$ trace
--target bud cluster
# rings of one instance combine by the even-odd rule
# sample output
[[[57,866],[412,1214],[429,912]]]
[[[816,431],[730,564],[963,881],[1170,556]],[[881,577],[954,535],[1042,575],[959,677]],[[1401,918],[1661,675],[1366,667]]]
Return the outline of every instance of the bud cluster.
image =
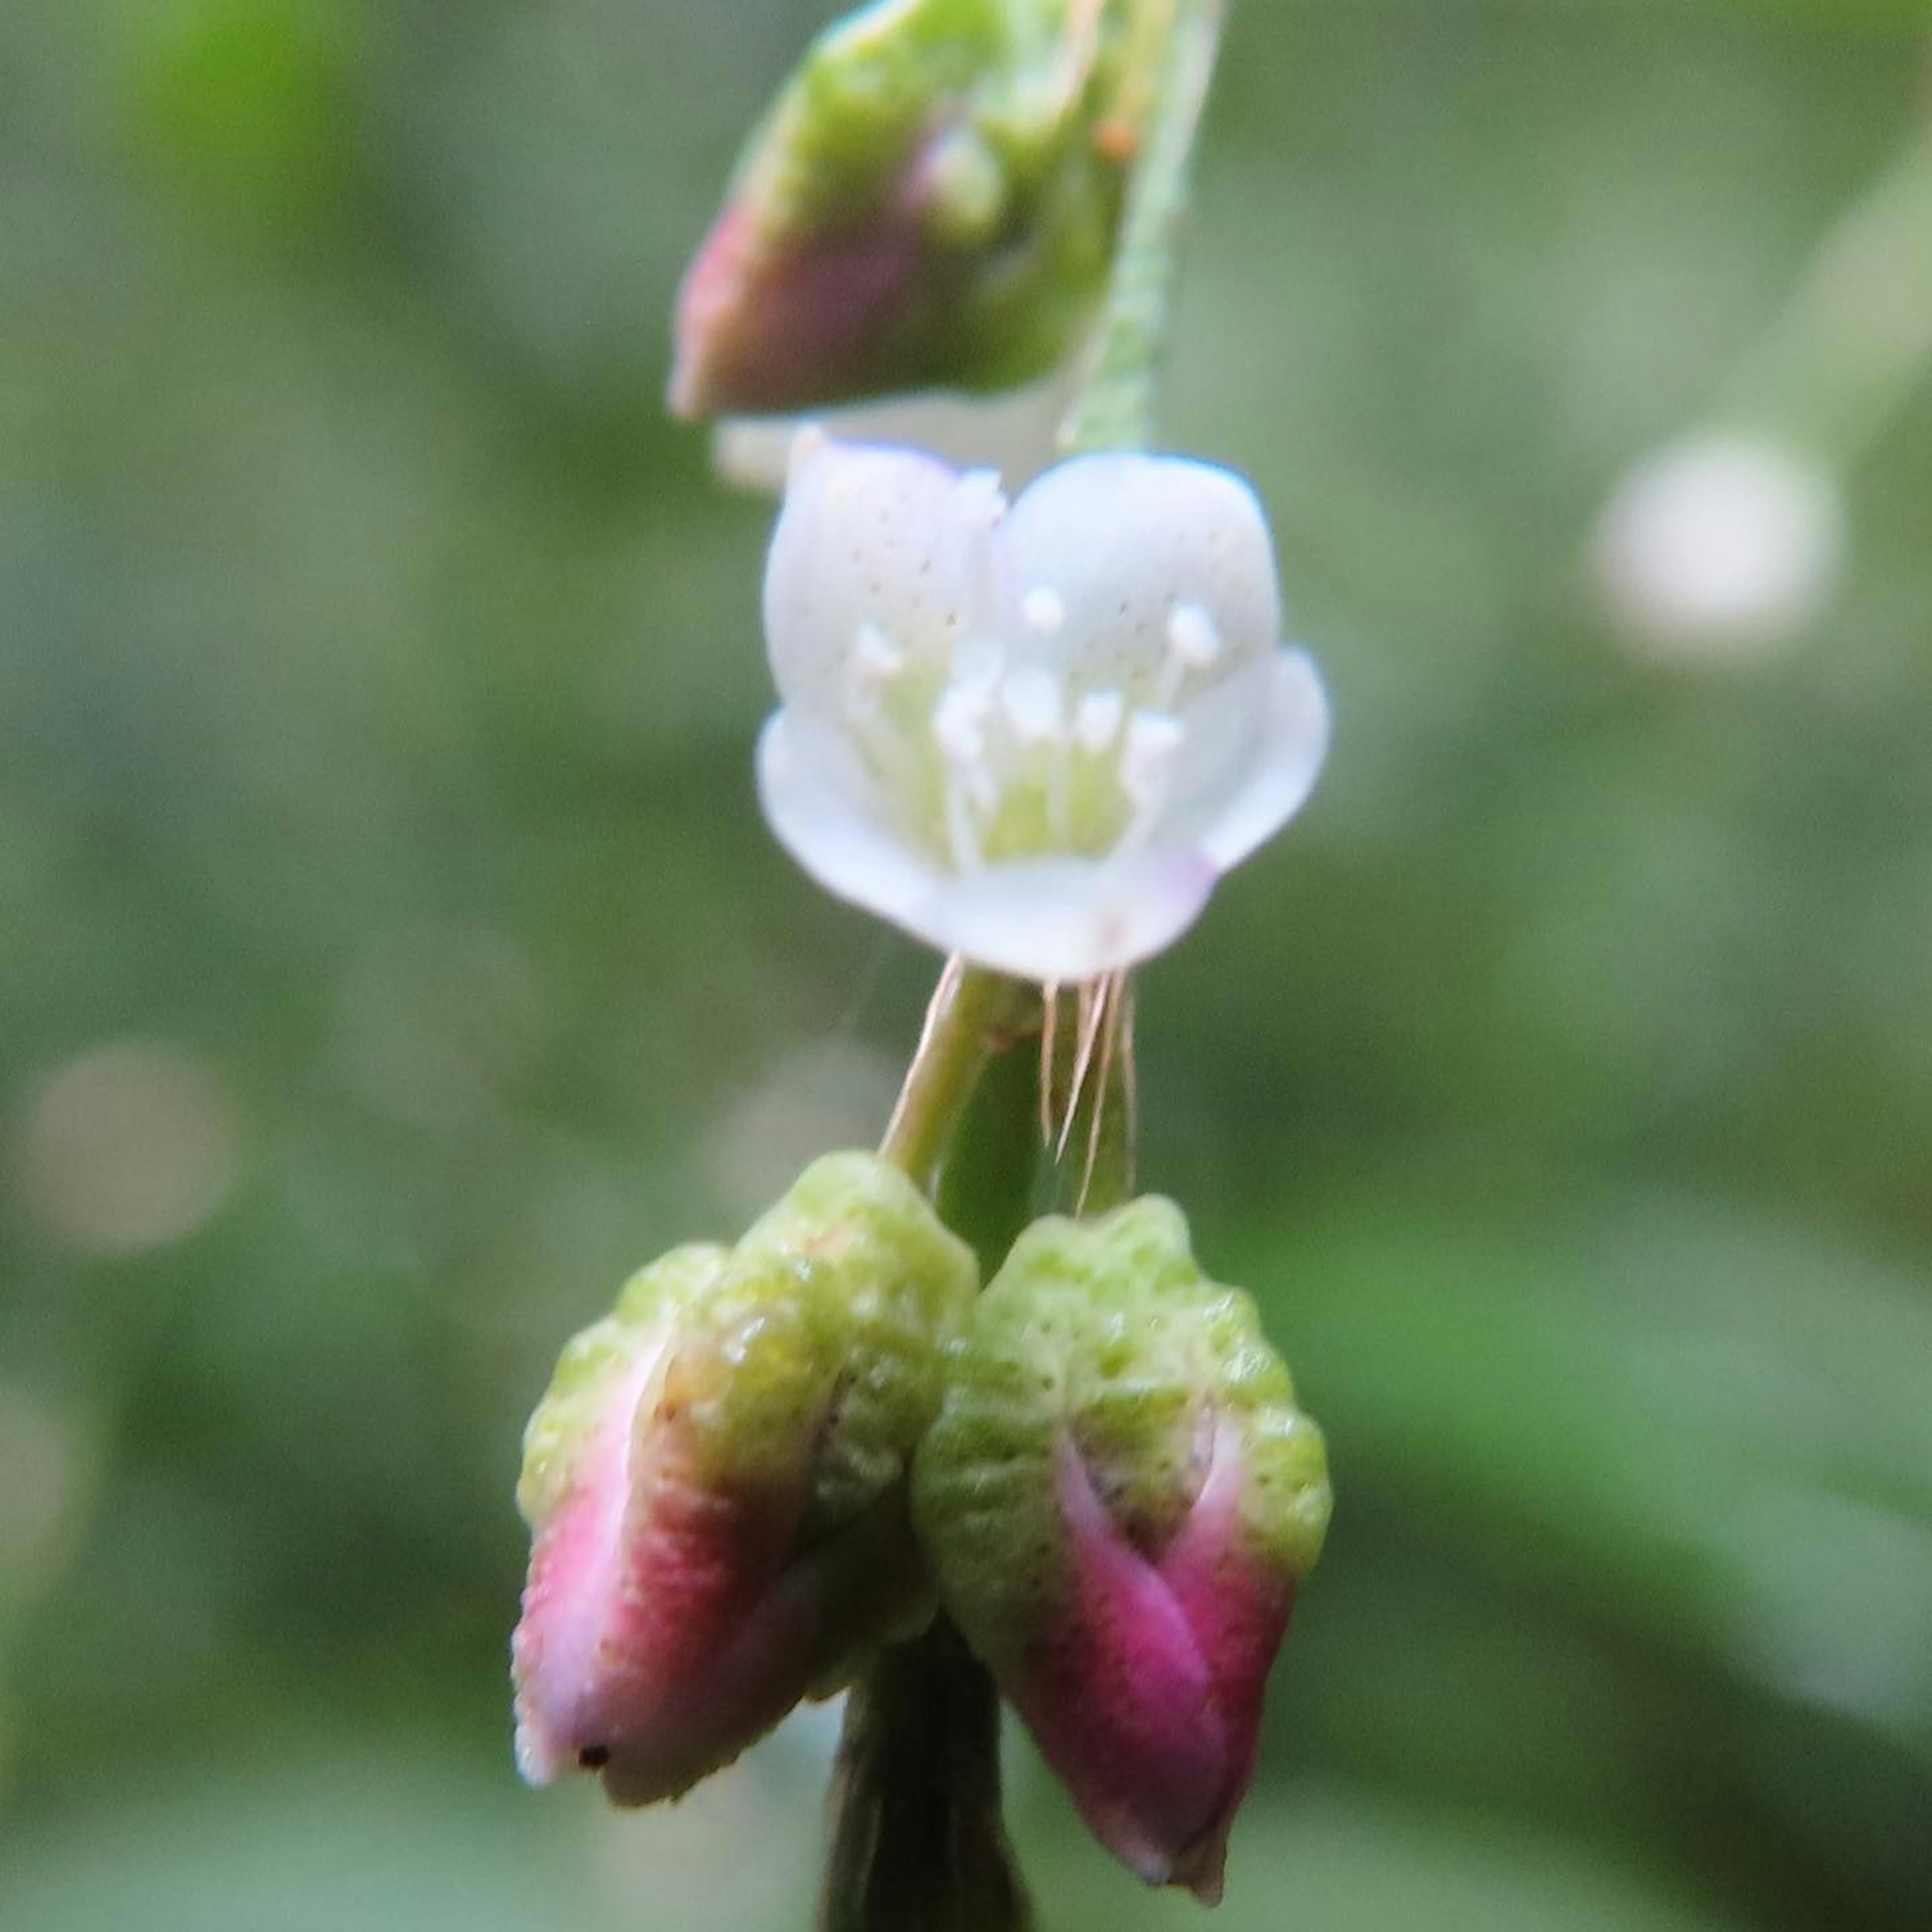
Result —
[[[528,1430],[520,1501],[536,1540],[514,1654],[520,1765],[532,1783],[592,1768],[621,1804],[675,1797],[770,1729],[799,1699],[842,1688],[881,1646],[913,1636],[943,1607],[1020,1715],[1098,1838],[1144,1879],[1217,1897],[1228,1827],[1252,1772],[1264,1681],[1302,1576],[1318,1555],[1330,1504],[1322,1444],[1244,1296],[1202,1278],[1173,1204],[1147,1198],[1091,1222],[1043,1220],[1023,1236],[982,1295],[974,1260],[901,1173],[875,1156],[848,1153],[821,1159],[736,1247],[685,1246],[637,1276],[611,1315],[572,1342]]]

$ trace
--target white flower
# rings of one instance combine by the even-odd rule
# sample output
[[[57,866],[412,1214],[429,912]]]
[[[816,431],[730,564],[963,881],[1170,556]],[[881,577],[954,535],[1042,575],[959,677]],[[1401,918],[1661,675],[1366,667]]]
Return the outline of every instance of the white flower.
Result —
[[[1783,445],[1754,436],[1714,432],[1687,437],[1646,458],[1622,482],[1603,514],[1596,536],[1595,563],[1606,595],[1636,639],[1650,650],[1666,656],[1752,656],[1791,640],[1820,616],[1838,584],[1846,546],[1844,508],[1830,478]]]
[[[1077,981],[1130,965],[1168,945],[1200,913],[1217,878],[1279,830],[1306,800],[1324,758],[1329,718],[1320,679],[1306,653],[1280,647],[1275,563],[1264,514],[1247,484],[1228,471],[1191,460],[1119,453],[1079,458],[1049,470],[1009,506],[991,472],[962,472],[914,451],[825,442],[802,454],[794,471],[767,562],[764,622],[782,709],[766,728],[758,756],[764,807],[779,839],[820,884],[941,949],[1030,980]]]

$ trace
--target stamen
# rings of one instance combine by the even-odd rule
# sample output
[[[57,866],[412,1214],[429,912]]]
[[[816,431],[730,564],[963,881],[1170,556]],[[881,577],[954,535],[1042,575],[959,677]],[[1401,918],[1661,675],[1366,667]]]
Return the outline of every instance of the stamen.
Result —
[[[1190,677],[1210,666],[1221,654],[1222,641],[1211,615],[1198,604],[1178,603],[1170,613],[1166,627],[1168,650],[1154,692],[1154,703],[1160,709],[1171,710],[1177,708]]]
[[[1144,812],[1156,804],[1164,794],[1173,759],[1186,733],[1180,719],[1162,712],[1136,710],[1129,721],[1117,768],[1122,790],[1137,808]]]
[[[1067,614],[1064,598],[1050,586],[1039,586],[1027,592],[1022,602],[1022,615],[1028,626],[1048,638],[1057,635],[1064,626]]]
[[[1109,688],[1090,692],[1082,696],[1077,707],[1073,726],[1075,738],[1084,750],[1096,755],[1106,749],[1116,736],[1125,714],[1125,700],[1120,692]]]
[[[983,724],[991,704],[988,693],[978,685],[955,682],[945,688],[935,706],[931,721],[934,738],[947,763],[956,767],[974,764],[983,758],[986,747]]]
[[[1063,733],[1064,693],[1059,678],[1040,666],[1023,666],[1006,674],[1000,686],[1000,701],[1016,734],[1024,745],[1047,742],[1058,739]]]
[[[1189,602],[1178,604],[1170,615],[1166,632],[1174,656],[1190,670],[1209,668],[1220,656],[1223,642],[1212,616],[1202,606]]]
[[[948,845],[956,869],[962,874],[978,870],[983,863],[983,850],[975,811],[990,811],[998,802],[998,786],[986,763],[985,722],[991,707],[990,690],[982,684],[954,682],[944,689],[934,709],[932,722],[932,735],[947,767],[944,782],[944,803]]]
[[[904,668],[904,655],[876,624],[867,620],[859,626],[854,640],[854,666],[869,682],[882,682],[896,676]]]

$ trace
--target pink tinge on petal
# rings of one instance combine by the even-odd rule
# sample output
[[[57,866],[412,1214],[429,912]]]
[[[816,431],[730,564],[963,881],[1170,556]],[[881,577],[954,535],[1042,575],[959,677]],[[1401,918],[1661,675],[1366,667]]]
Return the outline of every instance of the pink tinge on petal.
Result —
[[[1096,1836],[1150,1884],[1169,1882],[1176,1860],[1212,1826],[1222,1782],[1226,1743],[1201,1649],[1172,1591],[1152,1564],[1123,1538],[1105,1511],[1078,1452],[1064,1445],[1056,1475],[1059,1500],[1072,1550],[1073,1586],[1061,1616],[1034,1645],[1023,1679],[1011,1692],[1033,1735]]]
[[[1225,1420],[1218,1426],[1208,1474],[1188,1521],[1161,1556],[1160,1574],[1199,1645],[1211,1685],[1210,1696],[1224,1727],[1226,1754],[1214,1815],[1200,1838],[1177,1859],[1172,1882],[1186,1885],[1207,1904],[1219,1900],[1229,1828],[1252,1780],[1258,1747],[1266,1678],[1286,1631],[1294,1598],[1294,1581],[1265,1568],[1250,1553],[1239,1517],[1246,1467],[1238,1432]]]
[[[662,1358],[650,1350],[634,1363],[573,1467],[570,1491],[536,1538],[512,1650],[518,1768],[531,1784],[545,1785],[574,1763],[579,1749],[580,1711],[598,1678],[605,1615],[624,1562],[623,1524],[629,1496],[628,1462],[633,1414]]]
[[[685,418],[788,410],[842,399],[862,386],[869,357],[884,335],[898,323],[904,297],[914,284],[923,244],[916,213],[889,208],[863,224],[840,230],[779,240],[762,231],[755,210],[740,203],[725,210],[688,269],[678,298],[670,407]]]
[[[1294,1589],[1246,1553],[1239,1519],[1243,1462],[1234,1431],[1222,1427],[1204,1486],[1186,1525],[1156,1560],[1142,1555],[1121,1534],[1106,1512],[1078,1451],[1064,1445],[1057,1474],[1058,1496],[1072,1552],[1072,1585],[1060,1616],[1031,1647],[1021,1682],[1007,1688],[1040,1748],[1097,1838],[1150,1884],[1185,1886],[1210,1904],[1220,1898],[1228,1830],[1254,1773],[1266,1675],[1286,1630]]]
[[[620,1410],[584,1454],[574,1490],[536,1540],[513,1651],[519,1765],[530,1782],[543,1784],[574,1767],[602,1771],[612,1798],[632,1804],[677,1794],[754,1738],[797,1699],[817,1661],[808,1646],[809,1605],[777,1586],[802,1501],[802,1490],[721,1494],[660,1466],[641,1484],[638,1463],[658,1445],[633,1446],[628,1417]]]

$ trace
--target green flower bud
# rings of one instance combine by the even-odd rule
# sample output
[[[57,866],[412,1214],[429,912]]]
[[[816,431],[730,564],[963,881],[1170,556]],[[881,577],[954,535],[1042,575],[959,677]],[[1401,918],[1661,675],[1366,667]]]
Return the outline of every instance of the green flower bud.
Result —
[[[513,1645],[519,1764],[533,1784],[576,1766],[602,1771],[608,1794],[623,1804],[676,1796],[761,1735],[803,1694],[838,1688],[876,1644],[919,1628],[930,1614],[929,1587],[905,1524],[905,1488],[911,1452],[938,1408],[941,1348],[976,1287],[976,1265],[904,1175],[874,1156],[853,1153],[821,1159],[736,1247],[680,1248],[634,1278],[613,1313],[572,1342],[528,1430],[519,1503],[536,1538],[522,1618]]]
[[[1190,1251],[1185,1220],[1171,1202],[1148,1198],[1090,1224],[1049,1218],[1023,1234],[953,1347],[944,1406],[915,1464],[914,1514],[948,1612],[1012,1702],[1098,1838],[1152,1883],[1185,1883],[1206,1899],[1218,1896],[1228,1827],[1252,1774],[1265,1676],[1285,1630],[1298,1581],[1318,1557],[1331,1503],[1321,1432],[1297,1407],[1288,1370],[1265,1342],[1252,1300],[1204,1279]]]

